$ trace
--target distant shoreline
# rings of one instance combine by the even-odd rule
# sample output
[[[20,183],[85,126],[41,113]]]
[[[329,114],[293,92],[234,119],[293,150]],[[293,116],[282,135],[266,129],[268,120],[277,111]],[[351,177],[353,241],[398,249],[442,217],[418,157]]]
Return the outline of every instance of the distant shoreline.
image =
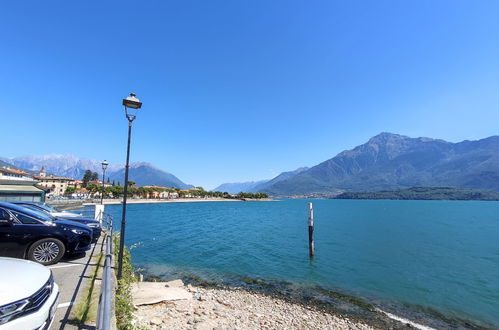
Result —
[[[246,201],[250,202],[271,201],[276,201],[270,198],[262,199],[247,199],[243,200],[239,199],[234,199],[212,198],[203,199],[193,198],[180,198],[178,199],[170,199],[166,200],[156,199],[127,199],[127,204],[146,204],[169,203],[183,203],[206,202],[242,202]],[[117,205],[122,204],[122,199],[109,199],[103,201],[103,205]],[[94,205],[100,204],[100,202],[88,202],[83,204],[83,206]]]
[[[480,190],[467,188],[445,187],[413,187],[404,189],[366,192],[345,192],[332,198],[335,199],[346,199],[369,200],[453,200],[466,201],[470,200],[475,201],[499,201],[499,193],[495,191]]]

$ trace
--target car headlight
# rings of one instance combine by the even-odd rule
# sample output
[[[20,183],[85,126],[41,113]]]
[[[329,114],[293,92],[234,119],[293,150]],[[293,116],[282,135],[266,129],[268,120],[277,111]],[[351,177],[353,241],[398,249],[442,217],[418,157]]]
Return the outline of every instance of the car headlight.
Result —
[[[80,235],[84,233],[85,233],[85,231],[78,229],[71,229],[71,232],[76,233],[74,234]]]
[[[101,226],[97,223],[90,223],[86,225],[90,227],[93,228],[98,228]]]
[[[28,299],[24,299],[13,303],[1,306],[0,307],[0,325],[1,325],[7,322],[18,314],[21,313],[26,305],[28,305],[29,301]]]

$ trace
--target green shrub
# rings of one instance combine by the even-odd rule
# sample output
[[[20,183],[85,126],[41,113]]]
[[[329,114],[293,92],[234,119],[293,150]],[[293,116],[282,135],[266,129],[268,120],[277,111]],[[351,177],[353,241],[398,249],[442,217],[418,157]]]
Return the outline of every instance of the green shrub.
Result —
[[[115,300],[115,311],[116,315],[117,329],[122,330],[129,330],[134,328],[133,325],[134,316],[133,311],[134,310],[132,300],[131,285],[135,280],[134,273],[134,269],[131,262],[131,256],[128,248],[125,245],[123,255],[122,278],[117,281]],[[114,238],[114,251],[115,260],[118,261],[119,247],[119,237],[117,234]]]

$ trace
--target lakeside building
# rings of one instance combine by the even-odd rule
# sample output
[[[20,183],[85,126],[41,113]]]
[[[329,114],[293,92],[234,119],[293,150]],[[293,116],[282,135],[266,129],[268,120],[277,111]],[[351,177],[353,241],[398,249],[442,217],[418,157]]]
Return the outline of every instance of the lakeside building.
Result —
[[[35,185],[39,182],[32,175],[23,171],[6,167],[2,167],[0,170],[0,201],[28,201],[43,202],[45,199],[45,191]]]
[[[191,191],[188,189],[182,189],[178,191],[182,193],[184,198],[191,198],[192,196],[189,192]]]
[[[102,180],[92,180],[94,181],[90,181],[86,184],[89,185],[91,184],[101,187],[103,184]],[[75,187],[77,188],[81,188],[83,183],[83,181],[78,180],[79,186],[77,183]],[[108,182],[104,182],[104,187],[111,187],[112,185],[112,184]]]
[[[48,188],[51,195],[58,196],[62,196],[65,192],[68,187],[74,187],[76,183],[74,179],[70,178],[52,175],[48,175],[40,173],[40,175],[36,175],[33,177],[39,181],[39,186],[43,187]]]
[[[193,188],[183,189],[179,190],[183,195],[184,198],[192,198],[197,196],[194,194],[190,194],[193,192],[201,191],[201,189],[196,187],[191,187]]]
[[[175,191],[170,191],[175,189],[173,188],[165,187],[161,186],[149,185],[147,186],[143,186],[143,188],[159,188],[158,191],[152,191],[148,194],[147,198],[154,199],[173,199],[178,198],[179,194]]]
[[[6,167],[2,167],[1,169],[0,167],[0,180],[6,180],[25,181],[34,181],[33,176],[33,175],[23,171]]]

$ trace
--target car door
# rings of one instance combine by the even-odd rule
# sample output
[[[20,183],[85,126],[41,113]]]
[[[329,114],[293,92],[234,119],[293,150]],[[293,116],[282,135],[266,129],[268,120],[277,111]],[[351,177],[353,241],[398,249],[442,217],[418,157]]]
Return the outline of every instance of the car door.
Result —
[[[15,229],[14,224],[16,221],[12,215],[8,211],[3,208],[0,208],[0,256],[7,257],[16,257],[20,258],[24,257],[24,249],[22,241],[23,240],[19,240],[19,230]]]
[[[10,227],[4,227],[5,229],[3,237],[5,241],[4,250],[5,256],[24,258],[26,255],[26,251],[30,245],[32,243],[46,235],[47,230],[47,226],[38,220],[32,217],[14,210],[4,210],[12,215],[13,221]]]

